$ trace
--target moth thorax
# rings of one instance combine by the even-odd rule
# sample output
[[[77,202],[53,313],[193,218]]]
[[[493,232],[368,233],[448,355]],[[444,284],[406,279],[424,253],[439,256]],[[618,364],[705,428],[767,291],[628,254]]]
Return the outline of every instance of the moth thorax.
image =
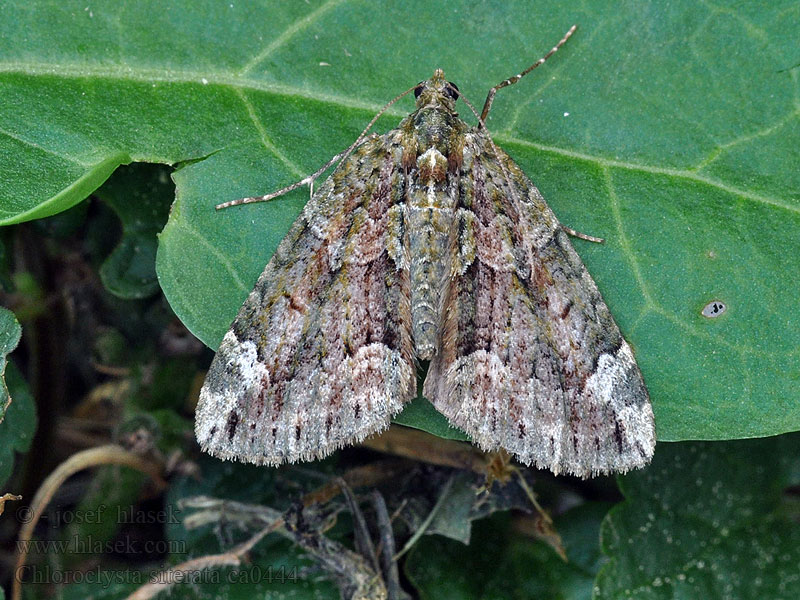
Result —
[[[448,165],[448,161],[436,147],[431,147],[417,158],[417,166],[419,170],[419,177],[421,182],[428,183],[445,181],[446,177]]]

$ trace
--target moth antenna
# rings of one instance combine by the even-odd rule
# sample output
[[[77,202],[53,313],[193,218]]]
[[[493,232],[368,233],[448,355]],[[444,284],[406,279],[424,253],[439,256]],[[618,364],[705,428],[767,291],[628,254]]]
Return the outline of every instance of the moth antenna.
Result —
[[[569,235],[576,237],[583,240],[595,243],[604,243],[606,239],[602,238],[593,236],[578,231],[562,224],[560,224],[561,228]]]
[[[352,152],[365,138],[371,128],[384,112],[399,100],[415,89],[415,85],[397,96],[386,104],[372,119],[354,142],[344,151],[336,155],[314,173],[290,185],[279,190],[262,196],[241,198],[236,200],[226,202],[216,205],[217,210],[233,206],[257,202],[265,202],[281,196],[304,185],[310,185],[311,195],[313,195],[313,183],[321,174],[338,161],[346,159]]]
[[[523,77],[534,69],[542,64],[551,56],[570,38],[577,28],[577,25],[573,25],[566,33],[562,39],[546,54],[541,58],[526,69],[518,74],[505,80],[492,88],[489,92],[479,119],[482,124],[485,123],[495,95],[499,89],[512,85],[517,82]]]
[[[459,99],[463,100],[464,102],[469,108],[479,122],[479,125],[488,132],[483,121],[482,121],[481,117],[477,112],[472,103],[459,91]],[[453,85],[448,82],[447,83],[452,89]]]

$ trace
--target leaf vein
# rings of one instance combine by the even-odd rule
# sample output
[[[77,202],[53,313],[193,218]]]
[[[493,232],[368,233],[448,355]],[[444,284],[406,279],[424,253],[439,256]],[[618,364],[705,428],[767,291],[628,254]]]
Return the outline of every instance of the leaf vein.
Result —
[[[618,168],[633,171],[637,171],[660,175],[666,175],[693,181],[707,185],[748,201],[767,205],[794,213],[800,214],[800,206],[794,206],[784,200],[760,194],[728,184],[713,177],[697,173],[691,170],[655,166],[608,159],[598,156],[533,142],[509,136],[494,135],[494,140],[503,144],[513,144],[598,165],[605,168]]]
[[[775,131],[785,126],[799,115],[800,111],[796,110],[788,114],[777,122],[753,133],[741,136],[719,145],[704,159],[689,171],[695,172],[699,172],[722,156],[730,149],[736,146],[771,134]]]
[[[631,248],[622,220],[619,208],[619,199],[613,184],[612,176],[609,168],[604,168],[603,172],[605,184],[609,195],[611,209],[615,222],[621,247],[623,252],[627,258],[635,277],[638,286],[647,305],[657,311],[662,310],[654,300],[647,286],[643,277],[634,253]]]
[[[84,64],[80,65],[21,62],[0,62],[0,74],[14,74],[56,76],[75,79],[100,78],[151,84],[155,82],[173,84],[217,85],[238,89],[263,92],[335,104],[344,107],[368,111],[374,114],[384,108],[385,104],[360,101],[352,97],[318,92],[310,94],[308,89],[259,81],[222,72],[159,69],[129,68],[124,69]],[[393,107],[387,110],[383,114],[403,118],[409,113]]]
[[[252,103],[248,99],[244,91],[236,88],[236,93],[243,103],[247,111],[249,116],[260,136],[262,143],[267,150],[272,153],[275,157],[292,171],[295,176],[300,177],[304,177],[307,173],[303,172],[300,168],[276,147],[268,135],[265,127],[263,123],[259,118]]]
[[[290,39],[299,32],[313,24],[333,8],[342,2],[339,0],[330,0],[302,18],[296,21],[288,27],[277,37],[245,65],[239,73],[241,75],[245,75],[286,43]]]
[[[244,292],[250,292],[252,288],[245,285],[240,278],[229,257],[208,241],[204,236],[188,223],[185,219],[173,221],[173,225],[178,227],[193,237],[215,256],[219,262],[229,273],[233,281],[240,290]]]
[[[94,163],[90,163],[82,161],[74,157],[56,152],[56,151],[46,148],[32,141],[26,139],[3,128],[0,128],[0,134],[12,139],[22,144],[36,149],[42,152],[62,159],[84,168],[88,168],[94,166]]]

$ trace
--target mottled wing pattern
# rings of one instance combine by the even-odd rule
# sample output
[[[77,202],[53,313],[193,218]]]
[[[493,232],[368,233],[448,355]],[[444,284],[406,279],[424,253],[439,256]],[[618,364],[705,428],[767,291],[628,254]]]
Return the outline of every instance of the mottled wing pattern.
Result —
[[[403,197],[404,173],[400,166],[402,151],[396,131],[368,139],[344,162],[315,194],[280,245],[240,311],[212,363],[197,406],[196,436],[203,449],[218,457],[268,465],[319,458],[387,427],[392,418],[415,393],[415,370],[411,334],[407,251],[404,241],[402,211],[391,205]]]
[[[646,389],[630,348],[621,335],[596,286],[542,196],[515,163],[494,146],[484,132],[477,129],[466,135],[451,249],[451,279],[443,303],[440,348],[429,369],[423,392],[441,412],[486,450],[505,448],[524,463],[581,476],[632,469],[650,461],[655,443],[653,416]]]

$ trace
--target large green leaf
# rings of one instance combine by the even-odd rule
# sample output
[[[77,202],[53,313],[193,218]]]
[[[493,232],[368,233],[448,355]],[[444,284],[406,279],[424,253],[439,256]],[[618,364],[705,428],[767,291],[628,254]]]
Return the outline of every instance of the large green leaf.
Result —
[[[473,103],[479,103],[490,86],[532,62],[553,45],[573,22],[580,27],[573,39],[543,67],[498,96],[488,124],[496,139],[536,182],[564,224],[607,239],[605,245],[575,243],[636,353],[652,395],[660,440],[757,436],[800,429],[800,406],[796,401],[800,360],[800,302],[791,278],[800,266],[800,201],[797,45],[800,7],[796,2],[746,3],[645,2],[561,4],[447,2],[361,3],[349,1],[249,3],[183,2],[125,2],[95,6],[74,2],[9,2],[0,7],[0,220],[10,223],[54,213],[78,202],[101,183],[117,165],[131,160],[185,164],[174,174],[178,196],[160,242],[156,266],[161,284],[178,316],[205,342],[215,347],[269,257],[307,198],[302,190],[270,203],[214,212],[217,202],[276,189],[310,172],[355,139],[364,124],[389,99],[441,67]],[[385,132],[412,108],[411,98],[393,106],[374,128]],[[728,308],[717,318],[702,317],[702,308],[714,300]]]
[[[791,599],[800,597],[800,580],[797,567],[800,560],[800,527],[797,522],[797,505],[781,499],[784,488],[797,485],[800,463],[800,435],[795,434],[760,440],[733,441],[719,444],[699,443],[666,444],[657,454],[652,465],[646,469],[621,478],[621,488],[627,500],[613,509],[604,522],[601,532],[603,549],[612,559],[600,572],[596,581],[594,598],[598,600],[628,598],[644,599],[749,598]]]

